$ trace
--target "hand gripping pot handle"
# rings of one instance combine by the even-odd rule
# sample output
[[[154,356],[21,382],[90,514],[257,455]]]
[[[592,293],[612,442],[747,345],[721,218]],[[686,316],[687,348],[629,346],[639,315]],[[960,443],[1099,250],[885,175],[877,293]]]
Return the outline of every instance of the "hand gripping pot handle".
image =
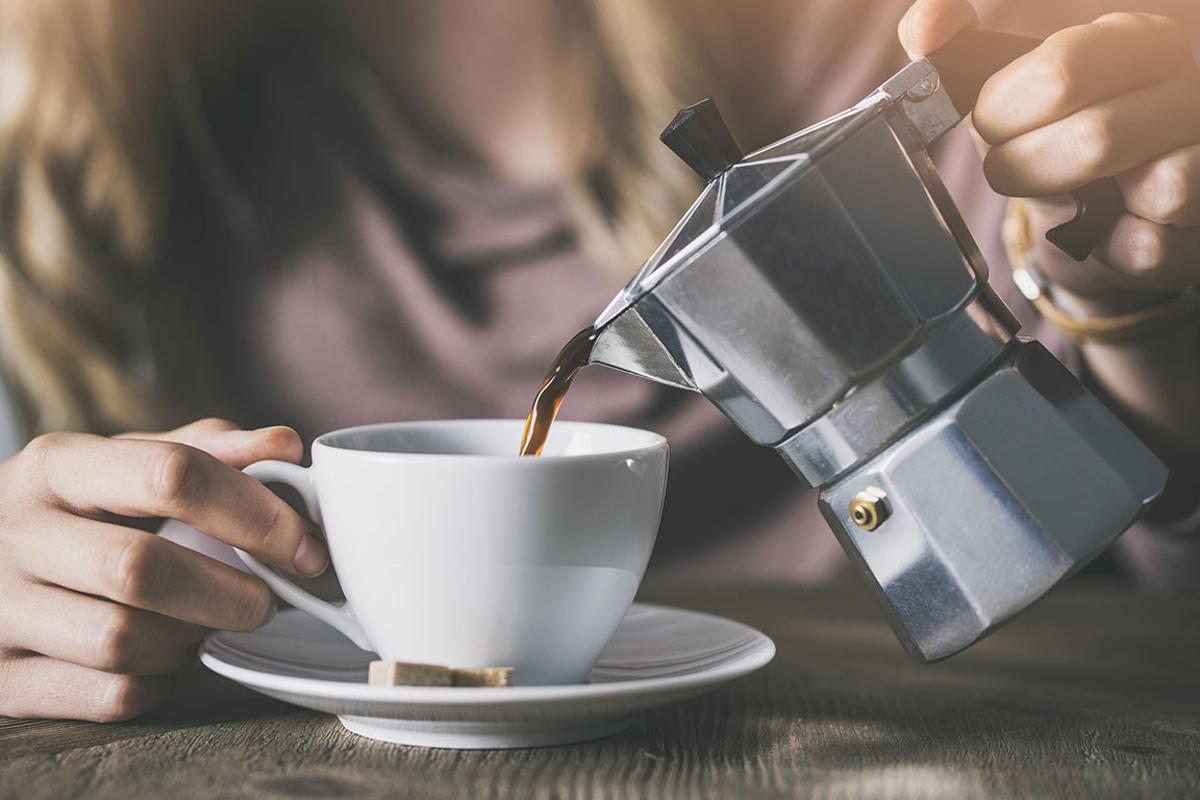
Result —
[[[1036,38],[968,28],[927,58],[936,70],[956,109],[965,117],[975,106],[984,85],[990,77],[1017,59],[1038,47],[1042,42]],[[1071,192],[1077,208],[1074,218],[1048,231],[1046,235],[1050,242],[1077,261],[1085,261],[1099,244],[1111,231],[1125,211],[1123,197],[1114,178],[1108,177],[1094,181]]]

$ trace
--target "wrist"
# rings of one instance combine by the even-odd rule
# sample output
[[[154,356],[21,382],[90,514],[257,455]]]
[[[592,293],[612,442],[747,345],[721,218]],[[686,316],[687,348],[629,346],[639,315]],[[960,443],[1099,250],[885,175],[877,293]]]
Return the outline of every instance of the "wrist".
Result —
[[[1090,287],[1073,282],[1069,285],[1048,279],[1033,258],[1033,241],[1026,201],[1018,199],[1010,202],[1003,230],[1003,238],[1013,270],[1013,278],[1018,288],[1047,322],[1067,338],[1080,343],[1093,342],[1108,344],[1140,343],[1170,332],[1193,331],[1200,323],[1200,286],[1171,291],[1124,286]]]
[[[1179,296],[1180,292],[1132,290],[1087,292],[1053,283],[1050,289],[1051,299],[1064,310],[1084,319],[1111,317],[1149,310],[1162,305]]]

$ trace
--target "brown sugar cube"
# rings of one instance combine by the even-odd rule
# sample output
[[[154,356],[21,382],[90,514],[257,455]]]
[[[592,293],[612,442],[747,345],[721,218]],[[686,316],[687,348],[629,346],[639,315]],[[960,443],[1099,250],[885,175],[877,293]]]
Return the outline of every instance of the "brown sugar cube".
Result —
[[[452,671],[446,666],[378,660],[370,662],[368,672],[368,684],[378,686],[453,686]]]
[[[513,667],[489,667],[487,668],[475,668],[453,669],[452,674],[453,685],[464,687],[511,687],[512,681]]]

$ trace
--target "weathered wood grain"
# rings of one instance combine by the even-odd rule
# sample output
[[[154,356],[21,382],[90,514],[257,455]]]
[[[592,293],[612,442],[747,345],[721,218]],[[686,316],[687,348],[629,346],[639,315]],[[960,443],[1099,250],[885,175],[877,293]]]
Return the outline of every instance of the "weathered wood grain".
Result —
[[[0,720],[0,797],[430,797],[434,798],[715,797],[1077,798],[1198,797],[1200,789],[1200,603],[1075,582],[969,652],[938,665],[922,666],[909,661],[858,588],[822,592],[736,587],[699,591],[649,587],[645,598],[722,613],[760,627],[777,641],[780,653],[772,666],[713,695],[643,716],[631,731],[605,741],[540,750],[475,752],[422,750],[372,742],[346,733],[335,719],[257,697],[198,668],[169,707],[144,720],[120,725]]]

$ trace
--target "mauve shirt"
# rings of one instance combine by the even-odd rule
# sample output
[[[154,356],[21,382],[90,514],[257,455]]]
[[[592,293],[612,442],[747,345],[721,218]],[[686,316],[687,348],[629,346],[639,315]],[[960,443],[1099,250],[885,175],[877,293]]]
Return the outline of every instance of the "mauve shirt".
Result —
[[[293,425],[307,439],[332,428],[379,421],[479,417],[522,417],[556,349],[608,304],[620,285],[582,254],[556,187],[508,186],[479,164],[426,138],[371,70],[348,54],[272,51],[240,79],[236,96],[217,112],[219,144],[228,157],[233,185],[246,202],[228,213],[240,223],[241,237],[225,241],[198,223],[174,242],[181,263],[204,262],[193,311],[204,319],[220,381],[240,423]],[[848,569],[848,561],[816,510],[816,492],[805,490],[772,450],[753,446],[705,399],[609,370],[595,367],[580,373],[561,417],[642,426],[665,434],[673,445],[670,484],[652,572],[813,583]],[[796,46],[780,60],[792,115],[778,136],[851,105],[904,63],[894,31],[908,0],[809,0],[796,22]],[[987,189],[970,139],[959,129],[937,149],[942,173],[992,267],[992,283],[1028,323],[1024,333],[1039,331],[1024,301],[1014,294],[998,234],[1005,201]],[[1157,533],[1135,532],[1123,540],[1126,551],[1137,536],[1154,541],[1138,549],[1142,573],[1157,574],[1188,559],[1196,575],[1196,548],[1189,542],[1163,559]],[[1061,13],[1052,21],[1038,11],[1041,33],[1094,15]],[[1030,30],[1016,8],[1011,19],[988,19],[1000,29]]]

